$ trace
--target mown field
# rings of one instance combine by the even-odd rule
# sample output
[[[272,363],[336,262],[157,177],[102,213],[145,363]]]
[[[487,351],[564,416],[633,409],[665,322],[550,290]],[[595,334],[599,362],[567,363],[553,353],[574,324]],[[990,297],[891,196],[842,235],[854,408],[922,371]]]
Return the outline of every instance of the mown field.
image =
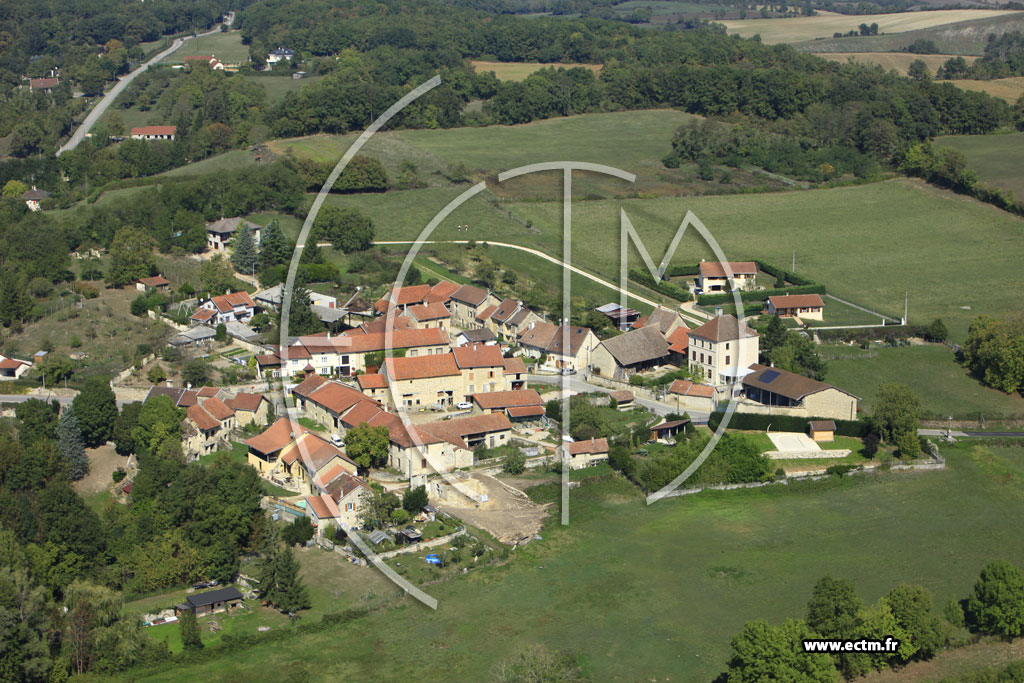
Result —
[[[985,48],[989,34],[1000,35],[1006,31],[1019,30],[1024,24],[1024,16],[1018,12],[1018,16],[997,15],[897,33],[887,32],[881,35],[832,38],[830,33],[827,37],[809,40],[795,45],[798,50],[810,52],[902,52],[916,40],[932,40],[942,54],[981,55]],[[867,20],[868,16],[861,18]]]
[[[984,92],[996,97],[1004,99],[1013,104],[1024,94],[1024,77],[1008,77],[999,79],[985,80],[957,79],[949,81],[963,89]]]
[[[239,64],[248,61],[249,47],[243,44],[241,32],[234,31],[225,33],[219,33],[208,36],[194,38],[188,41],[165,60],[168,64],[183,63],[185,56],[206,55],[211,55],[227,65]]]
[[[918,12],[875,14],[868,16],[852,16],[824,13],[820,16],[764,19],[728,20],[722,22],[730,34],[737,34],[743,37],[761,36],[761,41],[767,44],[794,43],[822,38],[831,38],[835,32],[845,32],[856,29],[862,23],[877,23],[881,33],[900,33],[936,27],[954,23],[978,19],[989,19],[1017,13],[1012,10],[992,10],[961,9]]]
[[[1011,134],[987,136],[978,135],[946,136],[938,139],[935,145],[952,147],[959,150],[966,156],[969,168],[977,173],[980,180],[994,186],[1010,191],[1019,199],[1024,199],[1024,176],[1021,172],[1021,163],[1024,158],[1024,132]]]
[[[937,608],[968,593],[982,565],[998,557],[1024,563],[1024,540],[1011,524],[992,525],[992,519],[1017,519],[1024,511],[1021,478],[1022,449],[989,450],[964,446],[946,449],[948,470],[916,474],[884,473],[774,488],[700,494],[647,506],[634,488],[617,477],[588,482],[572,492],[571,525],[550,524],[542,539],[517,550],[510,565],[485,569],[427,588],[440,602],[436,613],[410,601],[341,626],[235,652],[198,664],[181,663],[158,673],[133,672],[122,680],[260,680],[269,671],[285,671],[314,680],[490,680],[495,664],[531,643],[575,652],[593,680],[709,681],[725,668],[729,640],[749,619],[764,618],[774,622],[801,617],[813,583],[825,573],[852,579],[863,599],[872,602],[900,582],[921,583],[935,594]]]
[[[559,68],[566,68],[581,67],[588,68],[598,75],[603,65],[598,64],[564,63],[549,64],[530,62],[501,62],[478,60],[471,60],[471,65],[477,73],[494,72],[497,79],[505,81],[521,81],[530,75],[541,69],[550,67]]]
[[[917,60],[923,61],[928,67],[932,74],[949,59],[955,55],[922,55],[910,53],[886,52],[822,52],[814,54],[820,57],[842,63],[850,61],[867,64],[880,66],[887,70],[896,70],[902,74],[906,74],[911,63]],[[965,59],[969,64],[974,62],[978,57],[966,57]]]
[[[955,419],[976,420],[982,417],[989,421],[1005,418],[1024,418],[1024,399],[1018,394],[1007,394],[983,386],[956,362],[953,352],[942,344],[897,348],[873,348],[866,350],[848,346],[824,346],[819,349],[827,361],[827,381],[860,397],[860,409],[870,415],[877,393],[878,385],[887,382],[907,383],[920,398],[924,410],[931,419],[943,419],[952,415]]]

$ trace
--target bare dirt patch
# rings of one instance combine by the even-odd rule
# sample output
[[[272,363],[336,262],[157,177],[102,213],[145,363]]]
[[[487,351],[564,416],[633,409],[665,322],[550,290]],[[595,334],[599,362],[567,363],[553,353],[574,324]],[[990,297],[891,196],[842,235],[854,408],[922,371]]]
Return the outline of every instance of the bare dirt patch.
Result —
[[[454,491],[439,507],[445,512],[461,519],[468,524],[485,530],[504,543],[510,544],[527,539],[539,532],[548,513],[549,504],[541,505],[535,504],[521,491],[489,475],[475,472],[467,478],[469,485],[476,490],[486,492],[488,500],[478,505]]]
[[[112,475],[117,467],[125,467],[128,459],[117,454],[113,445],[109,444],[86,451],[89,461],[89,473],[82,479],[74,483],[74,488],[79,494],[84,495],[96,494],[107,490],[113,482]]]
[[[912,663],[900,670],[889,670],[868,675],[861,680],[865,683],[881,683],[915,681],[934,681],[960,675],[985,667],[990,667],[996,670],[1018,660],[1024,659],[1024,640],[1019,639],[1013,642],[986,641],[964,647],[943,651],[932,660]]]

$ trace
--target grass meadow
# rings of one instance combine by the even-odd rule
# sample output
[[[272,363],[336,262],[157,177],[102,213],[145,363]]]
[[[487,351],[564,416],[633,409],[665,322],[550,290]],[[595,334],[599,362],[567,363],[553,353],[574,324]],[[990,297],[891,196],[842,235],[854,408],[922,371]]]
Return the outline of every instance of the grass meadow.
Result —
[[[845,32],[856,29],[861,23],[877,23],[880,32],[891,34],[933,28],[964,21],[997,18],[1017,13],[1012,10],[957,9],[920,12],[908,12],[881,14],[873,14],[868,17],[852,16],[822,12],[818,16],[786,18],[731,20],[722,21],[729,34],[737,34],[744,38],[759,35],[764,44],[795,43],[822,38],[831,38],[835,32]]]
[[[966,156],[969,168],[977,173],[980,181],[1012,192],[1017,199],[1024,199],[1024,177],[1021,173],[1021,162],[1024,158],[1024,133],[1009,133],[1011,134],[985,136],[979,135],[945,136],[937,139],[936,146],[948,146],[959,150]],[[1024,78],[1020,79],[1024,83]]]
[[[848,346],[824,346],[819,349],[827,360],[827,381],[855,394],[861,398],[860,409],[870,414],[877,392],[878,385],[887,382],[898,382],[908,384],[921,399],[924,411],[930,418],[943,419],[952,415],[955,419],[976,420],[981,416],[990,421],[1000,418],[1024,418],[1024,398],[1017,394],[1007,394],[984,386],[968,374],[967,370],[957,363],[952,351],[944,345],[925,345],[897,348],[873,348],[866,350]]]
[[[249,48],[242,43],[242,34],[238,30],[233,32],[221,33],[191,39],[165,60],[167,64],[183,63],[186,56],[211,55],[227,65],[233,65],[248,62]]]
[[[968,593],[983,563],[999,558],[1024,563],[1024,540],[1012,525],[993,525],[990,520],[1019,517],[1024,511],[1021,466],[1024,449],[946,448],[948,470],[923,473],[882,473],[759,489],[704,493],[646,506],[637,490],[615,475],[588,481],[571,493],[571,525],[550,523],[542,533],[543,539],[516,550],[509,565],[482,569],[426,589],[440,601],[436,613],[408,600],[350,623],[235,652],[203,663],[178,665],[156,673],[132,672],[123,680],[254,680],[271,671],[293,670],[315,680],[453,680],[488,680],[495,664],[531,643],[576,652],[592,680],[710,680],[725,668],[730,638],[750,619],[764,618],[774,622],[801,617],[813,583],[825,573],[852,579],[864,601],[873,602],[899,582],[921,583],[935,594],[937,608]],[[557,500],[557,484],[540,490],[540,500]],[[557,501],[551,519],[558,520]]]

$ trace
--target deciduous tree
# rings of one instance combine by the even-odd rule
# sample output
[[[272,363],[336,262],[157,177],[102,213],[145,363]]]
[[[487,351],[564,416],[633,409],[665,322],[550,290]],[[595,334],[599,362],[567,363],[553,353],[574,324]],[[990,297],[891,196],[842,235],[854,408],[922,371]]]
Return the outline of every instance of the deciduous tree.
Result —
[[[114,423],[118,415],[115,395],[110,386],[108,378],[100,376],[88,379],[80,393],[73,400],[72,407],[87,448],[94,448],[104,444],[112,435]]]

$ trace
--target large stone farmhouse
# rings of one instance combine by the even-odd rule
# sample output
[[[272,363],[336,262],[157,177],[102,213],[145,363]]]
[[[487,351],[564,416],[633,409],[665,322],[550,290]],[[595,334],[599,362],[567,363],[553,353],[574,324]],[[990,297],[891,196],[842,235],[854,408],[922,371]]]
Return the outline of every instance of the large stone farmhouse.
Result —
[[[749,373],[742,378],[742,396],[736,409],[743,412],[850,420],[856,420],[859,397],[829,384],[779,369],[752,363]]]

